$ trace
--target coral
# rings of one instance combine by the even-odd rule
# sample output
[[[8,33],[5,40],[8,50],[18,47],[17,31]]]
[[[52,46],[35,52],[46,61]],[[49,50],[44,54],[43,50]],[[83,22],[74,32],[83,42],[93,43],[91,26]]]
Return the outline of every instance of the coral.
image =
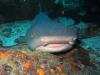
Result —
[[[66,74],[66,71],[64,71],[64,66],[62,66],[58,60],[58,58],[54,55],[48,53],[42,52],[36,52],[31,55],[30,53],[26,54],[28,53],[24,51],[19,51],[11,50],[7,51],[9,50],[2,50],[4,51],[0,51],[0,74],[3,75],[7,75],[5,74],[10,75],[28,75],[26,74],[31,75],[39,75],[37,74],[42,75],[39,73],[43,73],[43,75],[51,75],[51,73],[54,75],[54,71],[55,72],[58,74]]]
[[[81,47],[82,47],[88,51],[89,52],[90,60],[93,64],[94,63],[96,67],[100,70],[100,63],[99,65],[100,61],[100,36],[95,36],[93,37],[82,39]]]
[[[12,29],[10,28],[6,28],[2,30],[3,34],[1,32],[1,36],[2,35],[5,37],[10,37],[12,32]]]
[[[17,46],[10,48],[6,48],[8,49],[2,48],[2,50],[0,52],[0,74],[5,75],[5,74],[12,75],[37,75],[41,73],[43,73],[43,75],[52,75],[50,74],[54,75],[55,73],[57,74],[74,75],[89,75],[87,74],[94,75],[99,74],[99,71],[95,69],[95,71],[92,67],[88,66],[90,67],[87,66],[91,64],[90,61],[88,54],[88,53],[80,48],[75,48],[70,51],[59,54],[51,54],[46,52],[38,51],[33,51],[35,52],[30,51],[28,47],[26,46],[28,45],[19,45],[21,46]],[[90,74],[93,73],[95,74]]]
[[[19,37],[14,41],[18,44],[26,44],[26,43],[25,39],[26,41],[25,36],[21,36]]]
[[[0,25],[0,39],[2,42],[2,46],[7,47],[8,46],[12,46],[17,44],[19,43],[14,41],[22,36],[24,37],[25,36],[27,31],[30,27],[32,25],[30,21],[22,21],[24,22],[20,21],[16,21],[18,22],[13,23],[15,22],[11,23],[7,23],[3,24]]]

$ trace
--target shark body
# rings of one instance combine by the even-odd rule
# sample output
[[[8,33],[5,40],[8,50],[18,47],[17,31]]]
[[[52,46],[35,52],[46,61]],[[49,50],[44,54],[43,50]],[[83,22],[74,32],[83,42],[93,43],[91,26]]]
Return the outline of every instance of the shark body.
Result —
[[[48,17],[49,16],[44,13],[44,12],[40,12],[35,18],[33,22],[33,25],[29,30],[26,36],[27,40],[27,42],[29,46],[32,50],[39,50],[49,52],[53,53],[51,52],[59,52],[66,51],[70,49],[71,49],[74,44],[77,37],[76,32],[77,34],[77,32],[76,28],[69,26],[64,25],[60,23],[54,21]]]

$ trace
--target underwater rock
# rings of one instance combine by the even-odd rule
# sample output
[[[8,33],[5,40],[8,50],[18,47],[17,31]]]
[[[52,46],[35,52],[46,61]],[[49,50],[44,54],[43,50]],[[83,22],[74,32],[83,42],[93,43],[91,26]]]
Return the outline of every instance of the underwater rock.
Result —
[[[7,26],[3,27],[2,23],[0,26],[1,30],[0,28],[0,35],[5,37],[9,37],[10,36],[12,31],[10,27],[9,29],[9,26]]]
[[[91,24],[81,21],[79,23],[75,25],[78,31],[78,34],[77,35],[79,39],[82,38],[80,39],[85,38],[87,37],[85,34],[86,30],[90,27],[89,25]]]
[[[31,57],[24,53],[17,51],[13,52],[15,51],[9,51],[3,50],[5,51],[0,51],[0,70],[1,68],[0,74],[3,75],[28,75],[26,74],[33,75],[31,74],[35,75],[34,72],[36,71],[34,69],[36,67],[33,67],[33,63],[34,61],[35,60],[31,59]],[[33,70],[34,70],[33,72],[32,70]]]
[[[89,49],[91,53],[92,52],[99,53],[100,49],[100,36],[95,36],[93,37],[82,39],[82,43],[81,46],[86,49]]]
[[[3,32],[2,36],[6,37],[10,37],[12,33],[12,29],[10,28],[6,28],[2,30],[2,34]]]
[[[25,36],[28,29],[28,27],[29,29],[32,24],[31,21],[27,21],[29,20],[25,21],[18,21],[10,23],[5,23],[0,25],[0,39],[2,42],[2,46],[6,47],[13,46],[17,44],[15,41],[17,39],[21,37],[19,36]],[[23,38],[23,40],[24,40],[24,39]],[[20,41],[20,43],[21,43],[21,42]]]
[[[100,61],[100,36],[93,36],[95,37],[86,38],[81,40],[81,47],[82,47],[88,51],[89,52],[90,60],[91,62],[95,64],[95,65],[100,71],[100,63],[99,65]]]
[[[63,74],[66,75],[67,73],[65,70],[63,65],[61,64],[60,63],[57,57],[54,55],[48,53],[40,52],[36,52],[32,54],[34,55],[27,54],[27,52],[25,53],[26,52],[16,51],[15,50],[11,51],[3,50],[5,51],[0,51],[0,74],[3,75],[7,75],[5,74],[10,75],[28,75],[26,74],[31,75],[40,75],[40,73],[43,73],[43,75],[51,75],[51,74],[55,75],[55,73],[59,74]]]
[[[31,75],[42,75],[39,73],[43,73],[43,75],[54,75],[56,74],[61,75],[65,74],[63,75],[86,75],[91,74],[89,75],[94,75],[98,74],[99,75],[99,71],[97,71],[95,70],[83,63],[83,58],[85,59],[87,58],[83,56],[87,56],[82,52],[78,49],[75,49],[71,51],[64,54],[52,54],[45,52],[39,51],[35,51],[33,52],[29,50],[26,46],[21,47],[23,48],[17,48],[19,49],[15,48],[16,49],[12,48],[6,49],[0,51],[0,74],[3,75],[28,75],[26,74]],[[91,73],[96,73],[94,74]],[[81,59],[82,57],[82,61]],[[81,58],[78,58],[79,57]]]
[[[99,75],[100,73],[99,71],[94,69],[90,66],[87,66],[87,67],[81,70],[80,72],[74,73],[71,75]]]
[[[1,40],[0,41],[0,48],[3,47],[3,44]]]
[[[91,37],[95,36],[100,35],[100,26],[99,28],[98,24],[90,24],[90,25],[85,32],[85,34],[87,37]]]

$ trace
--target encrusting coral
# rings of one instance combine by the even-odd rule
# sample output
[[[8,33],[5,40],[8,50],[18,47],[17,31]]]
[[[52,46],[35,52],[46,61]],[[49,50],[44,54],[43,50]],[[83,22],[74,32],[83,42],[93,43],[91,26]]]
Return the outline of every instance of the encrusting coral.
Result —
[[[86,56],[88,59],[88,55],[82,51],[78,49],[77,48],[63,54],[51,54],[46,52],[38,51],[31,52],[26,46],[15,48],[9,49],[8,47],[8,50],[1,50],[0,53],[0,75],[27,75],[27,74],[30,75],[59,75],[57,74],[62,75],[80,75],[81,71],[83,72],[83,71],[86,67],[86,66],[90,64],[89,59],[86,60]]]

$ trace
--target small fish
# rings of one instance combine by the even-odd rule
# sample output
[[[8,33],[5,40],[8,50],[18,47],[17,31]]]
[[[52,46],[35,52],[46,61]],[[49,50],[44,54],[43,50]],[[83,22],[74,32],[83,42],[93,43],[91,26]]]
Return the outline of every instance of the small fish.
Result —
[[[71,26],[67,26],[60,23],[56,22],[49,18],[47,14],[43,12],[40,12],[35,18],[33,21],[33,25],[29,30],[27,33],[26,38],[27,38],[27,42],[29,46],[32,50],[39,50],[49,52],[60,52],[65,51],[71,49],[74,44],[76,39],[77,39],[77,33],[76,35],[77,31],[76,28]]]

